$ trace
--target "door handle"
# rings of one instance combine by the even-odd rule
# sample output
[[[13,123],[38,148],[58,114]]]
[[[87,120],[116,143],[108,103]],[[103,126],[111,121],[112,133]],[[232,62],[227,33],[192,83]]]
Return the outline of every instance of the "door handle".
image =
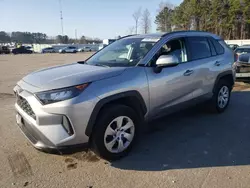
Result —
[[[192,70],[187,70],[184,74],[184,76],[191,76],[189,75],[193,74],[194,71]]]
[[[216,61],[214,65],[216,66],[220,66],[222,64],[218,61]]]

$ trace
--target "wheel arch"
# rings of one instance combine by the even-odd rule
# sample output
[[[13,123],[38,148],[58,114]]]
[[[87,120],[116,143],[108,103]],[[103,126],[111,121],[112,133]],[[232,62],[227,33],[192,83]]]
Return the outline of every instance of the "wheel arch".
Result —
[[[127,91],[121,93],[112,95],[100,100],[96,105],[94,108],[87,125],[85,132],[86,135],[90,137],[92,133],[96,120],[97,117],[101,111],[101,110],[110,105],[117,104],[122,104],[130,107],[136,111],[136,112],[139,116],[141,119],[146,114],[147,110],[146,104],[141,95],[138,91]]]
[[[224,79],[229,81],[232,86],[233,86],[235,81],[234,78],[232,70],[228,70],[228,71],[223,72],[218,75],[215,82],[213,89],[213,92],[215,92],[217,84],[218,84],[220,80]]]

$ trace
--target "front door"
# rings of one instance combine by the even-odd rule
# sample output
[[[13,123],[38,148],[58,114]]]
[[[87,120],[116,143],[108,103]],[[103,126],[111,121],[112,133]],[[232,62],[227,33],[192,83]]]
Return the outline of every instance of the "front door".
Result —
[[[178,108],[185,106],[186,102],[193,99],[193,91],[197,88],[194,81],[195,75],[194,69],[195,64],[187,61],[187,57],[185,39],[183,38],[176,38],[178,39],[173,39],[162,46],[159,52],[157,52],[149,64],[151,66],[145,68],[148,78],[150,98],[150,110],[151,112],[150,116],[157,116],[161,114],[161,112],[168,112],[167,109],[171,109]],[[174,67],[163,68],[160,73],[155,73],[154,68],[156,61],[161,55],[172,55],[176,56],[179,60],[178,65]]]

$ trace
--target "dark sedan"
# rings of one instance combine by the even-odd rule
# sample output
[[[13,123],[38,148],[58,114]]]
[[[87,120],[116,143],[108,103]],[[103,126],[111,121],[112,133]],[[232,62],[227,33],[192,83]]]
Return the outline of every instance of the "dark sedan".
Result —
[[[10,49],[6,46],[0,46],[0,54],[10,54]]]
[[[29,54],[33,53],[33,51],[28,49],[24,46],[22,46],[18,48],[14,48],[12,51],[13,54]]]

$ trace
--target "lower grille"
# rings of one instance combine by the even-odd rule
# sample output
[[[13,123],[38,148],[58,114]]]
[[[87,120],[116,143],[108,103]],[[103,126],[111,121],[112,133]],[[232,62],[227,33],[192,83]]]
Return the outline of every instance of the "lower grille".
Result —
[[[17,96],[17,103],[20,108],[26,113],[34,119],[36,120],[36,116],[32,109],[27,100],[22,97],[18,95]]]

